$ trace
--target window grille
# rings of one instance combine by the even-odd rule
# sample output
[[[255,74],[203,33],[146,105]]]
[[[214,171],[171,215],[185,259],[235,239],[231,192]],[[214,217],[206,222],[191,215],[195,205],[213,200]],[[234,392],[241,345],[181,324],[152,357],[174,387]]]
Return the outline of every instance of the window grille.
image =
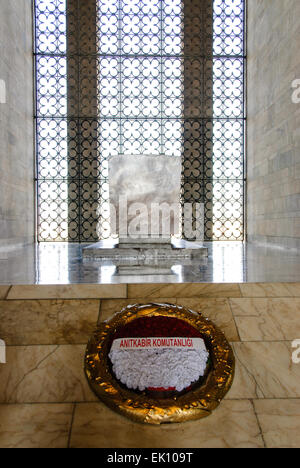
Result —
[[[110,237],[109,216],[108,170],[107,158],[112,154],[165,154],[182,156],[182,202],[202,202],[205,206],[205,240],[244,240],[244,130],[245,126],[244,87],[245,52],[244,45],[245,0],[35,0],[36,140],[37,163],[36,178],[38,201],[38,241],[92,242]]]

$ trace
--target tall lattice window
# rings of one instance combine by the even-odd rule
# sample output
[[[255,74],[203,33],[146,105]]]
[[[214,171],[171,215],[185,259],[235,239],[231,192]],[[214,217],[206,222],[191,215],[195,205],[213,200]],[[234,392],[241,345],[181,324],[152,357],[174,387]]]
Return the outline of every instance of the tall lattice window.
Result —
[[[244,134],[244,0],[98,0],[35,0],[36,125],[37,146],[38,237],[40,241],[58,241],[91,242],[110,236],[109,218],[108,167],[107,158],[112,154],[165,154],[182,156],[182,202],[203,202],[205,209],[205,239],[210,240],[243,240]]]

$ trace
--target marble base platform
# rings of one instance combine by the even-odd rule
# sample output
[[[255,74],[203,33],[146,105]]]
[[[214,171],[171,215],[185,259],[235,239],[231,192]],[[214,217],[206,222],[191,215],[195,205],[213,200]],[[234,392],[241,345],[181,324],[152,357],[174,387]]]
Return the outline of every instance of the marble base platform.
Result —
[[[157,243],[137,244],[128,245],[124,249],[124,244],[120,248],[118,241],[115,244],[110,241],[101,241],[85,248],[83,248],[83,258],[93,260],[109,260],[117,265],[118,263],[123,265],[127,263],[130,265],[142,265],[149,264],[149,262],[165,261],[170,262],[178,260],[191,259],[197,259],[206,258],[208,255],[208,249],[199,243],[184,241],[186,240],[177,240],[167,244],[163,243],[161,244]]]
[[[171,238],[165,238],[159,237],[155,238],[147,236],[148,237],[132,238],[120,238],[117,247],[120,249],[153,249],[151,248],[158,249],[166,249],[171,250],[172,248]]]

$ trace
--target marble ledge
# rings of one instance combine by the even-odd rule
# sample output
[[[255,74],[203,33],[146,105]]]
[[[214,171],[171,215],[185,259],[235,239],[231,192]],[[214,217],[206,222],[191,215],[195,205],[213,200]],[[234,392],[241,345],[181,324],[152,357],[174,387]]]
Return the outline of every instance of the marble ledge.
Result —
[[[259,283],[241,283],[240,288],[242,297],[300,297],[300,283],[289,283],[275,282],[273,283],[261,282]]]
[[[163,283],[159,284],[128,284],[128,298],[139,298],[168,297],[181,297],[185,298],[200,297],[241,297],[240,289],[238,284],[222,283],[217,284],[217,283],[212,284],[206,283],[188,283],[174,284]]]
[[[92,284],[81,283],[75,284],[47,284],[0,286],[0,299],[14,300],[43,299],[113,299],[142,298],[147,300],[157,297],[172,298],[177,297],[188,298],[207,297],[216,298],[220,297],[229,298],[293,298],[300,297],[300,282],[294,283],[284,283],[280,282],[268,283],[225,283],[189,282],[183,283],[169,282],[145,283],[139,282],[140,283]]]
[[[24,299],[22,300],[31,299],[94,299],[117,298],[127,298],[127,284],[70,284],[68,285],[20,285],[12,286],[8,294],[7,299],[9,300]]]

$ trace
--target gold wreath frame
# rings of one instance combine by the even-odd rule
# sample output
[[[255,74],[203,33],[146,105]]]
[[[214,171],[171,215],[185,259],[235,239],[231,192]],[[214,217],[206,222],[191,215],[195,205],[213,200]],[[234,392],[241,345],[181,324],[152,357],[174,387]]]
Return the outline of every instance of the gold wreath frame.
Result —
[[[180,306],[169,304],[153,304],[143,305],[138,304],[127,307],[99,326],[90,340],[87,347],[85,358],[85,374],[92,389],[95,393],[107,406],[134,421],[149,424],[178,423],[207,417],[220,403],[230,388],[234,377],[234,357],[232,349],[222,332],[210,321],[200,314]],[[146,392],[138,393],[121,386],[111,372],[108,355],[111,342],[114,334],[121,327],[138,318],[157,316],[175,317],[186,322],[198,330],[201,334],[209,351],[212,364],[204,383],[180,396],[167,399],[159,399],[149,398]]]

